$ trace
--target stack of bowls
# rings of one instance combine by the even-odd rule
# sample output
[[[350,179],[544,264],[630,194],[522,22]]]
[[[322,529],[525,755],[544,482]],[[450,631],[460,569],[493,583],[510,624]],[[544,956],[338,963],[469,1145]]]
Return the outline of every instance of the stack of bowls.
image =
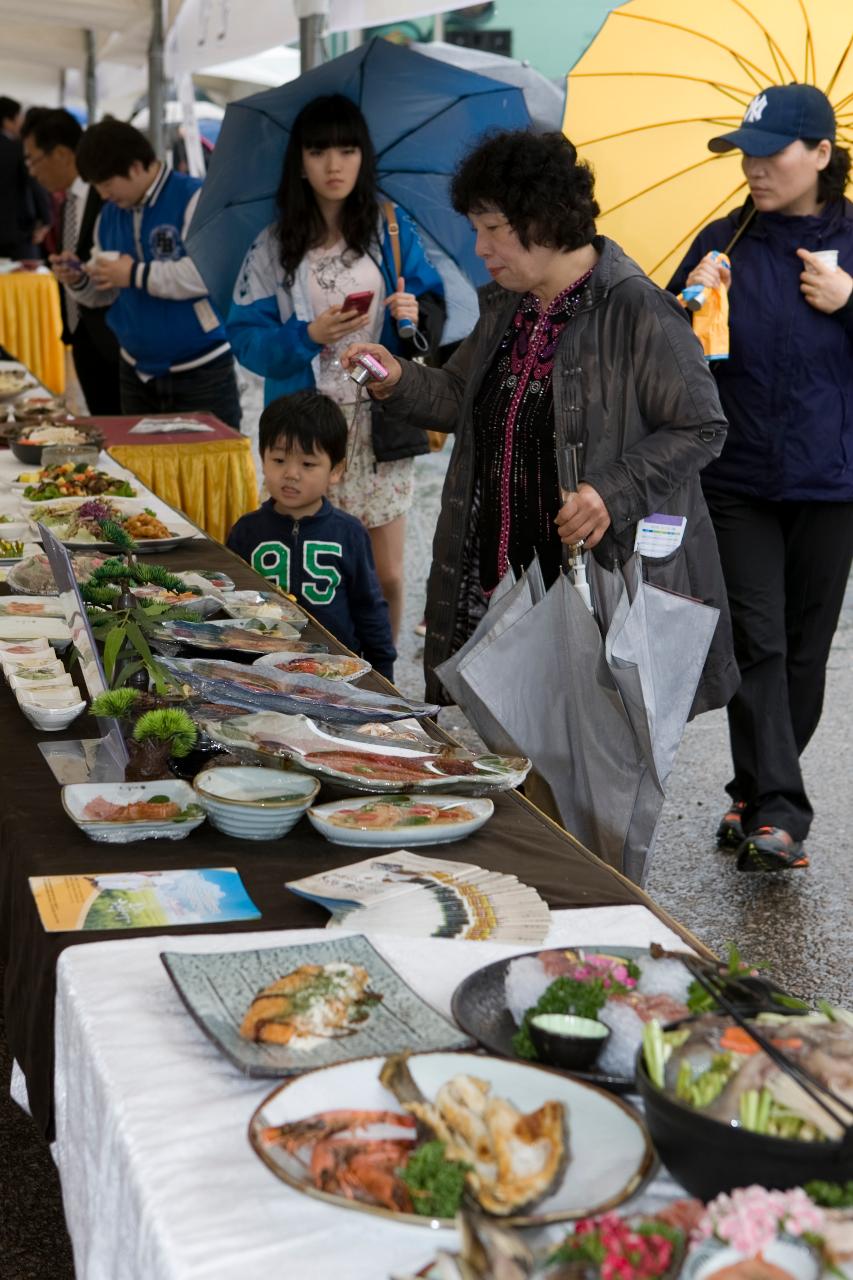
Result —
[[[277,839],[287,834],[313,802],[320,788],[319,782],[310,776],[254,766],[215,766],[204,770],[194,778],[193,785],[200,804],[205,808],[210,823],[225,834],[239,838],[263,841]]]

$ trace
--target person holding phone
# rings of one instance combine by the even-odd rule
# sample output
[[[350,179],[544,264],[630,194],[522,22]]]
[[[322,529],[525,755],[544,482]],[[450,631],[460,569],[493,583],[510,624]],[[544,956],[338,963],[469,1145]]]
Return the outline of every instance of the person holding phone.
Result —
[[[353,422],[355,387],[340,363],[340,354],[352,341],[381,342],[391,350],[409,355],[438,347],[444,318],[444,287],[406,213],[389,204],[382,205],[377,191],[375,154],[366,123],[358,107],[343,95],[315,98],[296,116],[286,154],[277,199],[279,220],[265,229],[249,249],[237,279],[226,327],[238,361],[265,378],[265,403],[298,390],[315,388],[338,402],[348,419],[350,435],[346,473],[335,494],[335,503],[360,519],[369,531],[378,575],[396,636],[402,614],[405,517],[413,499],[413,458],[428,451],[426,431],[402,422],[389,427],[366,399]]]

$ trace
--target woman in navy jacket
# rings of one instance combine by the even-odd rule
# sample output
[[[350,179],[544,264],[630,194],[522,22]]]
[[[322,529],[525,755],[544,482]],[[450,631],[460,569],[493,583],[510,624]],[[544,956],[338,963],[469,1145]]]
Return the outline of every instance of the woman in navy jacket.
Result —
[[[400,342],[399,327],[409,321],[424,336],[423,349],[437,349],[444,318],[443,285],[408,217],[393,206],[379,207],[375,157],[367,126],[357,106],[341,94],[314,99],[295,118],[278,193],[279,221],[265,229],[250,248],[237,279],[227,323],[228,334],[240,363],[265,377],[265,401],[313,386],[338,402],[351,419],[356,387],[340,366],[339,353],[357,337],[416,352],[411,341]],[[425,431],[404,426],[389,432],[366,398],[351,429],[346,476],[335,495],[336,503],[361,520],[369,530],[379,580],[388,603],[395,637],[402,612],[405,515],[413,500],[413,456],[429,450]],[[364,310],[343,310],[346,297],[360,294]]]
[[[835,144],[836,122],[829,100],[811,85],[769,87],[752,100],[739,130],[709,142],[712,152],[740,148],[751,197],[744,209],[709,225],[698,236],[669,286],[676,293],[686,284],[730,285],[730,358],[712,363],[730,430],[721,456],[703,471],[702,483],[715,527],[728,592],[741,685],[728,706],[734,776],[728,788],[733,802],[718,828],[719,847],[737,849],[740,870],[763,871],[808,866],[803,844],[813,818],[798,759],[817,727],[822,709],[826,665],[853,557],[853,208],[843,197],[850,168],[850,153]],[[732,251],[732,273],[715,265],[709,251],[724,248],[747,218],[752,218]],[[826,260],[825,251],[837,252],[838,268]]]

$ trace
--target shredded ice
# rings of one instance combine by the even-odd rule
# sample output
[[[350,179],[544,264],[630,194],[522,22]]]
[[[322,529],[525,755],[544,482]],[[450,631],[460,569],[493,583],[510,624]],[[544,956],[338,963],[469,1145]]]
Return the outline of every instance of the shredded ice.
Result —
[[[520,1026],[524,1013],[535,1004],[555,979],[547,974],[538,958],[528,955],[511,961],[505,977],[505,997],[507,1006],[516,1024]]]

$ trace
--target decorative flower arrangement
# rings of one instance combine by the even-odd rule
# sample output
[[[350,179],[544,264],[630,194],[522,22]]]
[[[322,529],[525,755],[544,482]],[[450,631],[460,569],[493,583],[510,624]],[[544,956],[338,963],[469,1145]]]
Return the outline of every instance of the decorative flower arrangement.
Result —
[[[574,1231],[548,1259],[548,1264],[579,1264],[604,1280],[658,1280],[667,1273],[684,1242],[683,1232],[654,1218],[625,1220],[613,1212],[601,1216],[578,1220]]]
[[[730,1194],[722,1194],[709,1203],[694,1233],[694,1238],[698,1240],[714,1237],[731,1246],[748,1258],[760,1255],[779,1234],[802,1238],[809,1244],[820,1248],[825,1220],[824,1212],[813,1202],[801,1187],[786,1191],[769,1190],[760,1186],[734,1189]]]

